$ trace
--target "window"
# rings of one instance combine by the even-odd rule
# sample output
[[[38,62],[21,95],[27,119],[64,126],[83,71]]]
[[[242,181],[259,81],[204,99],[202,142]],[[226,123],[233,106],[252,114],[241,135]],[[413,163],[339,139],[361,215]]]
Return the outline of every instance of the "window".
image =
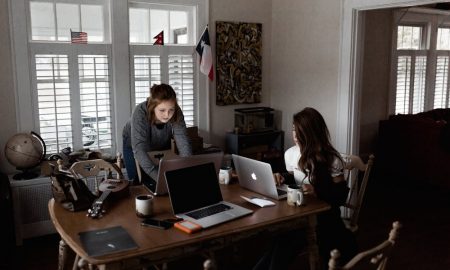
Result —
[[[29,1],[31,35],[29,43],[32,61],[35,65],[31,73],[33,83],[32,87],[37,104],[37,110],[36,114],[39,133],[46,143],[47,153],[56,153],[67,147],[74,149],[89,147],[96,149],[111,149],[112,145],[111,93],[109,70],[110,56],[106,54],[90,54],[100,47],[103,52],[109,50],[109,44],[93,45],[109,40],[104,21],[108,16],[108,6],[105,1],[102,5],[91,5],[71,3],[43,2]],[[71,31],[82,31],[87,33],[88,39],[88,45],[70,44]],[[61,53],[55,54],[55,50]]]
[[[194,90],[196,86],[194,53],[196,44],[194,38],[195,10],[194,6],[173,6],[157,4],[132,3],[129,8],[130,42],[132,61],[130,65],[134,73],[133,82],[134,103],[136,105],[146,100],[149,95],[149,88],[154,84],[163,82],[171,85],[177,94],[179,104],[183,111],[187,125],[196,125],[195,106],[196,95]],[[164,34],[164,46],[154,45],[154,39],[162,30]]]
[[[396,48],[397,52],[396,85],[395,112],[397,114],[416,113],[422,111],[424,107],[425,82],[427,63],[427,51],[421,48],[425,48],[423,36],[424,38],[425,27],[420,25],[399,25],[397,28],[397,39]]]
[[[105,30],[108,29],[109,9],[107,1],[91,1],[96,4],[61,3],[50,1],[29,1],[31,36],[31,41],[70,41],[70,31],[83,31],[88,33],[88,42],[105,42],[109,33]]]
[[[134,74],[135,72],[134,80],[135,102],[135,106],[142,102],[146,100],[150,93],[149,88],[154,84],[161,84],[160,56],[142,55],[134,55]]]
[[[168,83],[174,87],[188,125],[197,125],[204,130],[210,129],[207,123],[207,80],[197,76],[198,70],[194,49],[198,34],[206,24],[206,0],[157,0],[153,3],[146,1],[78,0],[16,0],[11,2],[15,71],[17,84],[15,88],[18,99],[18,130],[37,130],[46,143],[48,153],[57,153],[67,147],[77,150],[84,148],[101,149],[112,154],[121,149],[120,135],[135,106],[146,99],[153,84]],[[87,33],[87,44],[71,44],[71,31]],[[164,30],[164,46],[153,46],[154,36]]]
[[[448,79],[450,51],[450,26],[445,25],[445,16],[437,14],[426,14],[415,12],[413,8],[396,14],[395,36],[394,55],[395,64],[393,65],[395,76],[392,78],[395,80],[394,87],[395,96],[394,107],[394,113],[399,114],[417,113],[435,108],[449,108],[449,88]]]

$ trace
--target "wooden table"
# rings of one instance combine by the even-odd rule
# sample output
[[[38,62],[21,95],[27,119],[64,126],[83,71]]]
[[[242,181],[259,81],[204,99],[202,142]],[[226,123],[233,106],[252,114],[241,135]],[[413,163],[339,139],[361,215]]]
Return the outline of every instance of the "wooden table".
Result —
[[[130,196],[110,204],[104,216],[99,219],[92,219],[86,216],[86,211],[72,212],[66,210],[51,198],[48,205],[51,219],[61,237],[59,256],[59,270],[64,268],[67,251],[67,245],[77,254],[78,265],[87,264],[95,265],[100,269],[137,269],[150,264],[161,263],[192,254],[211,250],[215,250],[266,231],[274,231],[292,229],[297,227],[306,229],[307,235],[309,256],[311,269],[319,269],[319,258],[315,232],[316,222],[316,214],[328,210],[330,205],[311,197],[306,197],[308,203],[304,206],[296,207],[287,205],[286,200],[278,201],[275,207],[260,208],[243,200],[239,195],[250,197],[258,195],[242,188],[237,184],[221,185],[223,199],[253,210],[253,214],[190,235],[173,228],[166,230],[154,229],[140,225],[140,219],[135,215],[134,197],[138,194],[149,193],[147,189],[142,186],[130,186]],[[96,257],[90,257],[82,247],[78,233],[87,231],[100,229],[115,226],[122,226],[131,236],[139,247],[132,250]],[[155,218],[162,219],[173,217],[168,195],[155,198],[154,205]],[[78,266],[74,264],[74,269]]]

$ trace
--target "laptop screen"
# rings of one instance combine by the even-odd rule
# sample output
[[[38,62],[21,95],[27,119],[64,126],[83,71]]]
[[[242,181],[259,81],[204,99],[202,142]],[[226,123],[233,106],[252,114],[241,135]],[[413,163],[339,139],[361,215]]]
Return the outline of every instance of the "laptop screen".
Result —
[[[215,168],[214,163],[210,162],[205,164],[168,171],[165,172],[166,181],[174,214],[178,214],[187,212],[221,202],[223,200]]]
[[[202,154],[198,155],[194,155],[186,157],[181,157],[173,159],[162,159],[159,164],[159,168],[156,193],[163,194],[167,193],[165,177],[165,172],[186,167],[190,167],[196,165],[212,162],[215,164],[216,175],[218,175],[220,168],[222,164],[223,156],[223,152],[217,152],[219,153]]]

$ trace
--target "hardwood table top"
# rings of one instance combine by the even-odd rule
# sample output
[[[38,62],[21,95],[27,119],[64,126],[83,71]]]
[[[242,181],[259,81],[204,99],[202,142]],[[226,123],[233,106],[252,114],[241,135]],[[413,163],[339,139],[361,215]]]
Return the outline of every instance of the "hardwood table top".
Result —
[[[253,197],[261,195],[242,188],[236,183],[220,186],[224,200],[228,201],[247,208],[253,210],[253,214],[212,227],[193,234],[187,234],[175,228],[164,230],[141,225],[141,218],[136,216],[134,199],[136,195],[150,193],[144,186],[131,186],[129,196],[110,203],[106,208],[104,216],[98,219],[92,219],[86,216],[86,211],[72,212],[66,210],[52,198],[48,205],[51,219],[62,239],[81,257],[92,264],[101,265],[116,263],[123,260],[135,258],[146,258],[153,261],[162,260],[164,256],[170,256],[168,251],[181,253],[186,251],[186,247],[202,243],[202,245],[216,241],[223,241],[224,237],[233,237],[238,238],[246,234],[273,227],[278,224],[283,224],[289,221],[307,218],[329,209],[329,205],[324,202],[312,197],[306,197],[306,205],[298,207],[287,205],[286,200],[276,201],[276,206],[261,208],[246,201],[239,196]],[[121,225],[130,235],[138,245],[137,249],[90,258],[83,248],[78,235],[81,232],[102,229]],[[173,218],[169,196],[159,196],[154,199],[154,218],[160,219]]]

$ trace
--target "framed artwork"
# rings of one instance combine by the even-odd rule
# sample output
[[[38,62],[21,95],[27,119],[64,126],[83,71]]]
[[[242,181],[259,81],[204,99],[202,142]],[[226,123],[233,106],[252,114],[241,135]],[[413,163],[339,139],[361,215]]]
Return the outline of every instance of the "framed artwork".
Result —
[[[223,105],[261,103],[262,81],[262,57],[261,53],[262,47],[262,24],[257,23],[227,22],[217,21],[216,27],[216,105]]]

